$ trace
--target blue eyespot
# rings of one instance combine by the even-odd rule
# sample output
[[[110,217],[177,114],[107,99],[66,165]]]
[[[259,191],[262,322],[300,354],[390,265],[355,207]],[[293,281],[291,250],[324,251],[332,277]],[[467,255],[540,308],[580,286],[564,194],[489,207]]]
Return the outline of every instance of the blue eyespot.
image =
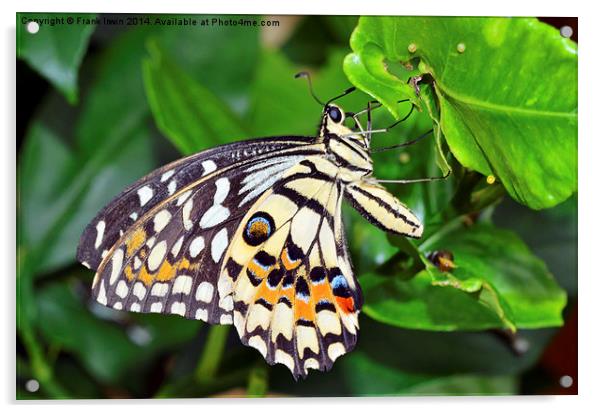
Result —
[[[348,285],[346,280],[343,275],[339,274],[340,275],[337,275],[332,279],[331,284],[333,289],[343,288],[347,288]]]

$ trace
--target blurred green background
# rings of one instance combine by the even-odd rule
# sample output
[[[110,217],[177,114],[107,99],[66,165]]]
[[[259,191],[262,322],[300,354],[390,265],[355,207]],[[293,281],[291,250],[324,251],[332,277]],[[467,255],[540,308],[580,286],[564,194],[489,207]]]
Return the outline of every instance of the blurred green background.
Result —
[[[310,372],[308,379],[295,382],[285,366],[268,366],[255,350],[244,347],[230,326],[213,327],[176,316],[125,313],[103,307],[90,299],[91,272],[75,262],[75,250],[82,230],[95,214],[127,185],[164,163],[215,145],[255,137],[278,135],[314,135],[322,108],[312,100],[305,82],[292,76],[303,69],[311,72],[316,92],[324,101],[351,86],[342,68],[357,16],[196,16],[196,21],[215,18],[267,22],[271,25],[214,25],[210,27],[157,25],[155,19],[175,16],[18,14],[17,19],[18,266],[17,287],[17,398],[109,398],[295,395],[300,396],[523,394],[576,393],[577,195],[553,208],[535,211],[513,201],[499,184],[487,185],[484,176],[464,169],[442,145],[455,174],[446,181],[389,188],[424,220],[427,230],[425,244],[387,236],[346,206],[344,216],[353,263],[367,300],[360,319],[360,335],[356,350],[338,360],[330,373]],[[426,139],[406,150],[374,154],[376,177],[402,179],[440,175],[434,139]],[[427,110],[418,111],[389,133],[374,136],[373,146],[390,145],[417,137],[433,127]],[[121,25],[42,24],[37,35],[26,32],[27,18],[125,19]],[[440,272],[425,259],[428,251],[452,250],[458,267],[449,274]],[[339,101],[346,110],[360,111],[371,97],[358,91]],[[375,125],[383,127],[394,121],[385,108],[375,111]],[[576,20],[550,19],[549,24],[576,26]],[[558,384],[563,375],[573,378],[568,388]]]

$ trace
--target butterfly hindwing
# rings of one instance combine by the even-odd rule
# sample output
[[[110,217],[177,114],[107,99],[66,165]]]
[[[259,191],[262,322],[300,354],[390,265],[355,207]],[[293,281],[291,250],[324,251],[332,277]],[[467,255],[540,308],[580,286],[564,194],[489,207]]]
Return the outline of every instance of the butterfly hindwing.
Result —
[[[333,164],[321,157],[311,157],[292,168],[281,178],[280,184],[258,199],[242,221],[227,252],[220,281],[220,296],[232,296],[234,304],[234,323],[243,343],[258,349],[270,364],[279,363],[286,365],[296,377],[306,375],[309,369],[329,370],[335,359],[355,347],[358,326],[357,318],[361,304],[360,288],[353,276],[344,241],[340,211],[342,185],[336,179],[337,170]]]
[[[311,145],[298,144],[294,147],[243,161],[206,173],[199,173],[186,185],[182,184],[171,194],[158,201],[119,236],[118,240],[110,249],[100,264],[93,285],[93,294],[99,302],[110,307],[132,311],[170,313],[214,323],[232,324],[232,299],[219,297],[217,287],[219,273],[224,253],[249,205],[287,170],[312,153]],[[148,186],[149,178],[143,178],[142,187]],[[190,167],[182,165],[180,170],[190,172]]]

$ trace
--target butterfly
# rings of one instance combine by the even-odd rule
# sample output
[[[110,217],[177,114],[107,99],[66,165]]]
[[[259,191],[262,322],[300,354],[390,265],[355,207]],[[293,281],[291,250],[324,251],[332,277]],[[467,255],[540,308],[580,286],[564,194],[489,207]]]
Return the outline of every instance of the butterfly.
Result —
[[[295,379],[307,376],[309,369],[330,370],[336,359],[355,348],[358,335],[358,317],[363,301],[360,285],[354,275],[342,222],[341,204],[345,199],[371,223],[387,232],[415,238],[422,236],[423,227],[418,218],[372,176],[373,164],[370,154],[371,132],[363,130],[356,114],[346,112],[332,102],[341,95],[324,104],[318,131],[314,137],[285,136],[236,142],[200,152],[157,169],[127,188],[107,205],[83,231],[76,257],[85,266],[96,271],[91,292],[99,303],[115,309],[133,312],[175,314],[213,324],[233,324],[243,344],[256,348],[270,365],[280,363],[289,368]],[[352,117],[356,124],[354,130],[344,125],[346,117]]]

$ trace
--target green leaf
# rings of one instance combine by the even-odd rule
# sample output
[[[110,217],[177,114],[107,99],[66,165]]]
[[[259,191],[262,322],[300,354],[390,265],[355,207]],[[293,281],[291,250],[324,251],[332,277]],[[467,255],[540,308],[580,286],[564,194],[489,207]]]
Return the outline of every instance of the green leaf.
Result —
[[[50,271],[75,260],[75,251],[84,227],[106,203],[129,184],[151,170],[154,165],[149,144],[150,133],[144,117],[148,112],[145,100],[140,64],[145,52],[142,46],[147,32],[143,30],[133,30],[118,38],[96,61],[96,76],[87,94],[76,122],[70,119],[73,109],[67,108],[68,115],[55,99],[49,99],[43,106],[36,123],[29,129],[21,155],[19,175],[20,219],[23,223],[21,235],[29,243],[24,245],[29,262],[34,263],[33,271],[40,274]],[[74,148],[68,148],[62,141],[74,134]]]
[[[260,57],[259,39],[261,27],[258,25],[254,27],[237,25],[215,24],[209,27],[189,26],[172,26],[154,27],[152,37],[161,49],[168,51],[175,64],[187,73],[195,80],[226,101],[235,112],[239,114],[245,113],[248,108],[248,97],[256,67]],[[205,15],[202,17],[210,22],[214,19],[225,21],[229,19],[239,20],[242,16],[214,15]],[[247,15],[243,18],[250,20],[261,20],[260,16]],[[174,18],[179,16],[171,14],[164,16],[151,15],[151,18],[162,17]],[[198,19],[198,14],[193,16]]]
[[[401,116],[394,102],[406,96],[418,103],[412,87],[388,71],[384,63],[418,64],[419,72],[432,76],[440,108],[440,126],[452,152],[462,165],[486,175],[494,174],[514,199],[534,209],[551,207],[569,197],[577,188],[577,53],[575,43],[561,36],[558,30],[529,18],[362,17],[351,38],[351,46],[354,52],[345,58],[345,71],[352,83],[379,99],[392,113]]]
[[[338,15],[327,15],[323,16],[319,16],[325,25],[329,27],[338,40],[346,42],[349,38],[351,34],[356,26],[359,18],[358,16]]]
[[[279,51],[264,50],[261,56],[251,94],[252,98],[250,112],[247,118],[254,136],[288,136],[292,135],[311,136],[316,135],[322,107],[314,101],[309,91],[306,79],[295,79],[294,75],[305,69],[292,63]],[[340,94],[351,86],[342,74],[341,63],[344,57],[344,51],[335,49],[330,54],[327,62],[319,72],[312,74],[312,81],[316,94],[324,101]],[[364,93],[357,91],[337,101],[337,103],[347,110],[359,110],[364,108],[369,98]]]
[[[58,89],[71,104],[76,104],[78,97],[78,71],[95,25],[91,24],[77,23],[96,18],[94,14],[59,14],[17,13],[17,57],[24,60]],[[74,18],[74,24],[67,24],[63,23],[54,25],[44,23],[40,24],[39,31],[34,34],[27,32],[27,22],[34,19],[42,22],[46,19],[62,19],[66,22],[67,18]]]
[[[38,293],[37,301],[40,310],[38,324],[43,335],[51,344],[59,345],[67,351],[73,353],[94,376],[104,382],[114,383],[122,379],[130,369],[138,368],[158,352],[191,339],[198,331],[201,325],[193,320],[186,320],[178,317],[152,316],[139,316],[139,323],[132,325],[127,329],[99,318],[88,310],[78,298],[69,283],[52,283]],[[143,340],[134,338],[137,334],[143,336]],[[115,311],[103,308],[104,313]]]
[[[364,312],[376,320],[400,327],[440,331],[473,330],[492,328],[538,328],[562,325],[562,310],[566,303],[566,294],[556,283],[542,261],[535,257],[518,237],[512,232],[484,224],[479,224],[467,229],[460,227],[438,232],[420,246],[420,251],[424,254],[430,251],[445,250],[453,252],[455,268],[449,273],[444,273],[421,256],[427,268],[409,279],[366,274],[360,278],[366,301]]]
[[[258,55],[258,29],[249,27],[219,26],[206,30],[197,26],[158,26],[138,26],[127,31],[111,43],[111,47],[95,61],[97,73],[94,82],[94,87],[86,101],[86,107],[80,118],[77,126],[78,138],[87,151],[93,152],[97,143],[107,138],[106,130],[97,126],[112,125],[113,133],[130,133],[150,113],[141,66],[148,57],[147,47],[149,39],[156,41],[160,50],[168,50],[174,65],[184,71],[195,80],[220,97],[224,96],[231,109],[239,113],[245,112],[248,106],[247,97]],[[150,19],[163,18],[176,18],[178,15],[150,15]],[[229,17],[221,15],[222,20]],[[206,16],[209,20],[214,16]]]
[[[443,288],[439,286],[434,286],[431,275],[425,271],[421,271],[409,280],[403,280],[398,277],[387,277],[369,273],[361,276],[359,280],[364,294],[365,303],[363,309],[365,314],[378,321],[400,327],[436,331],[477,330],[491,328],[502,327],[503,324],[496,315],[482,307],[478,301],[462,290],[454,288]]]
[[[374,321],[365,316],[360,322],[361,336],[356,351],[364,352],[373,360],[385,365],[409,372],[432,375],[470,374],[503,375],[516,375],[528,369],[538,361],[548,342],[558,330],[554,329],[519,330],[518,336],[527,350],[519,356],[513,350],[512,343],[507,336],[491,331],[471,332],[439,332],[399,328]]]
[[[126,366],[140,360],[140,354],[138,346],[129,340],[123,330],[116,325],[112,325],[93,316],[80,303],[66,284],[54,284],[40,292],[37,298],[39,305],[40,311],[38,324],[43,334],[49,342],[60,345],[75,354],[94,375],[104,381],[115,381]]]
[[[345,379],[355,395],[420,395],[424,396],[431,395],[441,396],[446,395],[493,395],[516,394],[518,390],[517,380],[511,376],[493,376],[470,374],[441,375],[421,374],[406,372],[392,366],[380,363],[370,358],[367,354],[360,351],[357,351],[348,356],[344,363]]]
[[[149,148],[146,144],[147,131],[142,127],[132,135],[120,137],[115,135],[99,144],[95,153],[88,156],[78,154],[64,145],[54,131],[42,123],[34,123],[26,137],[26,142],[21,155],[19,179],[19,200],[20,240],[26,253],[25,259],[32,261],[31,271],[40,275],[75,260],[75,252],[83,229],[99,210],[99,206],[107,202],[125,186],[151,168]],[[130,160],[134,158],[138,160],[134,163]]]
[[[190,154],[215,145],[245,138],[247,135],[235,114],[216,96],[201,84],[195,81],[171,62],[172,61],[158,46],[155,42],[151,42],[148,47],[151,57],[144,61],[143,68],[146,92],[150,106],[159,129],[163,132],[182,153]]]

